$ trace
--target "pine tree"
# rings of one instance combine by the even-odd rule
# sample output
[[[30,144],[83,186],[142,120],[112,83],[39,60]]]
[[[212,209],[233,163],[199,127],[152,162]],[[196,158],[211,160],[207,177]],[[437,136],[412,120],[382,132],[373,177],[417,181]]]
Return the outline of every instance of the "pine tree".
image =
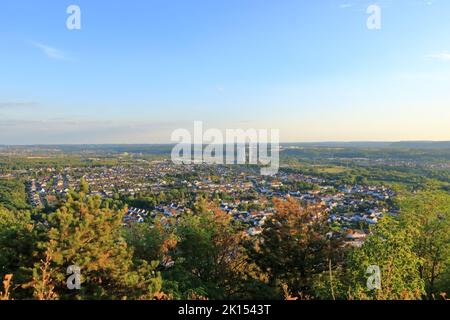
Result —
[[[264,224],[264,231],[258,236],[255,246],[251,249],[253,261],[265,272],[269,275],[270,285],[275,288],[283,295],[305,298],[314,296],[313,286],[315,276],[328,270],[330,261],[336,263],[339,255],[338,244],[335,240],[326,238],[329,229],[324,211],[320,208],[309,206],[304,206],[292,198],[287,200],[274,199],[276,213]]]
[[[51,251],[51,259],[45,267],[49,275],[45,282],[55,287],[46,291],[53,291],[62,299],[137,299],[141,298],[150,299],[161,289],[161,277],[153,271],[156,266],[145,262],[133,263],[132,258],[132,249],[128,247],[122,235],[123,222],[123,212],[114,211],[107,208],[102,208],[100,198],[85,196],[81,193],[78,200],[70,199],[60,208],[56,212],[49,214],[46,218],[48,228],[46,241],[40,242],[39,247],[43,250],[41,261],[34,266],[34,274],[38,275],[43,272],[42,261],[47,261],[48,252]],[[69,290],[67,286],[67,270],[68,266],[78,266],[81,272],[81,290]],[[46,289],[40,287],[41,292]]]
[[[251,269],[242,242],[242,228],[233,224],[230,216],[200,197],[194,206],[194,212],[183,216],[177,226],[178,242],[174,258],[175,266],[168,275],[169,279],[175,282],[181,297],[188,298],[194,296],[202,296],[212,299],[222,299],[236,297],[242,297],[250,279],[248,273]]]

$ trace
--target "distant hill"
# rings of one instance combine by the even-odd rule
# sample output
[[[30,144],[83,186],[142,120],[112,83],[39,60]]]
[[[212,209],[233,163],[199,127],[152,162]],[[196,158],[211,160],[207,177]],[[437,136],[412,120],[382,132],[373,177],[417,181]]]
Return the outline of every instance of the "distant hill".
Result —
[[[340,148],[396,148],[419,149],[450,149],[450,141],[410,141],[388,142],[372,142],[357,141],[353,142],[322,142],[300,143],[282,143],[282,147],[317,147]]]
[[[319,142],[297,143],[280,143],[284,147],[318,147],[339,148],[387,148],[391,146],[392,142],[367,142],[363,141],[345,142],[335,142],[329,141],[331,142]]]
[[[403,142],[395,142],[391,143],[391,147],[396,148],[402,148],[423,149],[450,149],[450,141],[405,141]]]
[[[131,153],[154,154],[170,154],[171,151],[175,144],[87,144],[81,145],[27,145],[14,146],[0,145],[0,151],[16,149],[14,150],[51,151],[58,151],[67,153],[90,152],[97,152],[110,153],[114,154],[127,152]],[[281,146],[286,149],[293,148],[334,148],[357,149],[446,149],[450,149],[450,141],[410,141],[388,142],[355,141],[351,142],[331,142],[310,142],[288,143],[281,143]]]

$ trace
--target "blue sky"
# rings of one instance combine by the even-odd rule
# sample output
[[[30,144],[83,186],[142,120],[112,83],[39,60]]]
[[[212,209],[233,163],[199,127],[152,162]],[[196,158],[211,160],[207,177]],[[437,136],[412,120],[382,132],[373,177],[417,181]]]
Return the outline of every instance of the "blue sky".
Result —
[[[14,0],[0,3],[0,144],[71,143],[169,143],[172,130],[179,128],[191,129],[195,120],[202,120],[206,128],[279,128],[282,141],[429,140],[450,140],[450,0],[389,0],[379,1],[353,0],[164,0],[93,1]],[[381,6],[382,30],[368,30],[366,9],[371,3]],[[76,3],[81,9],[81,30],[68,30],[66,7]]]

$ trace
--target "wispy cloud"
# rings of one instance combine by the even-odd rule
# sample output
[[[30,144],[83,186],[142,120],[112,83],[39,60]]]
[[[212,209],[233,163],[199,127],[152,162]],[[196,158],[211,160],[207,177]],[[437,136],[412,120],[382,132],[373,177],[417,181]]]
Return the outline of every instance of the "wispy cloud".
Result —
[[[68,60],[67,54],[60,50],[43,44],[38,42],[32,42],[32,45],[41,50],[41,52],[45,54],[48,58],[56,60]]]
[[[0,109],[13,108],[26,108],[35,106],[38,104],[35,102],[18,102],[8,101],[4,102],[0,101]]]
[[[340,4],[339,7],[342,9],[350,8],[354,6],[353,5],[352,3],[342,3],[344,4]]]
[[[170,143],[171,132],[178,128],[188,128],[193,124],[188,121],[164,121],[140,120],[97,119],[82,117],[38,118],[35,116],[26,119],[22,118],[7,118],[3,116],[0,119],[0,144],[86,144],[92,143],[96,144],[133,143],[143,144],[148,143]]]
[[[429,59],[442,61],[446,61],[450,62],[450,52],[444,51],[443,52],[435,53],[427,55],[426,58]]]

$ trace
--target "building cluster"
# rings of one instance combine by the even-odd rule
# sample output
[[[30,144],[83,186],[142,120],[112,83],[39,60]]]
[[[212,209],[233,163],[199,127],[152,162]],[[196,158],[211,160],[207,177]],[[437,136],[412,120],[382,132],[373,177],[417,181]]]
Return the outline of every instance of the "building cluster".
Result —
[[[89,184],[89,193],[104,198],[125,197],[137,197],[148,193],[169,192],[175,189],[182,189],[195,194],[206,194],[219,201],[220,209],[232,216],[236,220],[248,226],[246,235],[253,236],[263,231],[265,222],[276,213],[271,204],[271,199],[275,197],[283,199],[291,197],[325,209],[329,214],[329,222],[340,225],[350,244],[359,245],[365,238],[369,225],[376,224],[381,217],[391,211],[390,201],[395,195],[393,191],[383,186],[363,185],[340,185],[333,181],[322,178],[282,169],[274,177],[260,176],[258,168],[250,166],[203,165],[176,165],[169,161],[136,160],[135,162],[111,166],[48,168],[34,171],[28,180],[27,187],[31,204],[39,208],[51,205],[58,200],[64,198],[71,189],[79,190],[81,177]],[[188,204],[184,199],[172,200],[166,203],[162,202],[149,209],[129,207],[124,219],[125,224],[136,222],[141,223],[150,217],[176,218],[182,215],[188,210]]]

